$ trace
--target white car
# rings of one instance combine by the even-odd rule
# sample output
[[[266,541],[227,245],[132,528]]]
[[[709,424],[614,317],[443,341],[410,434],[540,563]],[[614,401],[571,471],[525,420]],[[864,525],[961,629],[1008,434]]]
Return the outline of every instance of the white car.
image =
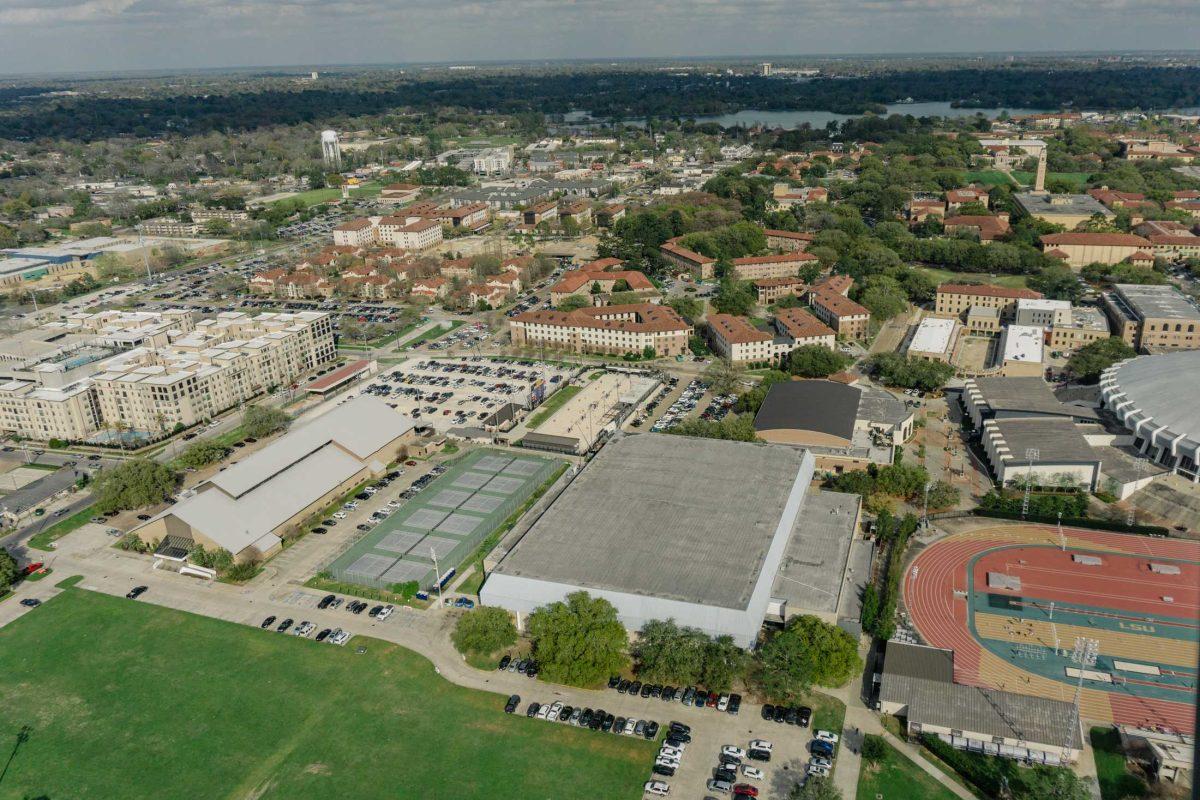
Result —
[[[731,745],[726,745],[721,748],[721,754],[739,759],[746,759],[746,751],[739,747]]]
[[[675,758],[682,758],[683,751],[677,748],[665,745],[660,750],[660,756],[665,756]]]
[[[623,732],[626,735],[632,735],[635,730],[637,721],[633,719],[628,719],[625,724]]]
[[[723,712],[727,711],[730,699],[728,694],[721,694],[716,705],[717,710]]]
[[[563,707],[563,703],[560,701],[556,701],[551,705],[550,713],[553,719],[557,720],[558,716],[561,711]]]
[[[814,734],[815,739],[835,744],[839,742],[839,738],[838,734],[824,730],[817,730]]]
[[[343,511],[337,511],[332,516],[336,519],[346,519],[348,516],[347,512]]]
[[[831,769],[833,765],[831,761],[825,758],[817,756],[812,758],[810,764],[814,766]]]
[[[670,789],[670,785],[663,781],[653,780],[645,782],[644,789],[646,793],[658,796],[665,796],[669,794]]]
[[[329,638],[331,642],[336,645],[345,645],[352,636],[350,632],[343,630],[342,629]]]
[[[394,610],[394,606],[389,604],[382,609],[376,617],[377,621],[381,621],[385,620],[393,614]]]
[[[817,765],[811,763],[807,769],[807,774],[811,776],[824,777],[828,777],[831,771],[826,767],[817,766]]]
[[[537,718],[544,720],[548,719],[550,711],[550,705],[541,705],[536,715]]]
[[[763,780],[765,776],[763,772],[759,768],[748,765],[742,765],[742,773],[744,777],[755,780]]]
[[[773,750],[773,745],[769,740],[754,739],[749,744],[750,749],[757,750],[764,750],[769,752]]]
[[[295,636],[305,637],[309,636],[316,627],[312,622],[307,621],[303,621],[293,632]]]
[[[678,769],[681,764],[681,760],[678,758],[662,755],[656,758],[656,764],[663,766],[669,766]]]

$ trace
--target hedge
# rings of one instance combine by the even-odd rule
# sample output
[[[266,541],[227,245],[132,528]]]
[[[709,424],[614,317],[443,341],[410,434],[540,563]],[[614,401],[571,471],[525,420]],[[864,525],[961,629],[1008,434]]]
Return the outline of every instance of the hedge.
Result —
[[[1064,517],[1060,521],[1066,526],[1162,537],[1169,536],[1169,529],[1161,526],[1143,525],[1129,525],[1119,522],[1094,518]],[[976,508],[972,513],[977,516],[992,518],[1015,520],[1048,524],[1057,524],[1060,520],[1055,517],[1030,514],[1023,516],[1018,512],[1011,512],[995,509]]]

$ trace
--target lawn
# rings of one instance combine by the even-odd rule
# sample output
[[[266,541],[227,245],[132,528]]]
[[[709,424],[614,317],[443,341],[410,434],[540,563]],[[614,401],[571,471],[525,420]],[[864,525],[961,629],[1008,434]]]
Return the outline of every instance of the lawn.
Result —
[[[986,283],[1011,288],[1027,288],[1027,275],[997,275],[993,277],[987,273],[958,272],[937,268],[917,266],[916,270],[927,275],[939,284],[949,282],[976,283]]]
[[[654,744],[502,714],[501,696],[460,688],[439,678],[425,659],[398,646],[358,637],[342,648],[72,588],[0,630],[0,699],[0,740],[7,753],[24,725],[28,731],[0,785],[2,797],[107,798],[170,800],[174,798],[343,798],[403,800],[435,796],[467,800],[531,798],[638,798],[653,755]],[[531,683],[531,692],[545,698],[552,690]]]
[[[974,171],[965,173],[965,180],[969,183],[976,183],[988,186],[1011,184],[1012,183],[1008,176],[1003,172],[995,170],[988,170],[984,171]]]
[[[1120,746],[1120,736],[1116,729],[1111,727],[1093,727],[1090,732],[1090,739],[1092,746],[1102,800],[1122,800],[1126,798],[1142,797],[1148,794],[1149,788],[1145,782],[1127,769],[1125,757]]]
[[[341,200],[341,187],[327,187],[301,192],[284,200],[301,200],[306,207]],[[382,185],[377,183],[368,183],[351,189],[349,193],[351,198],[358,198],[376,195],[381,191]],[[285,202],[281,200],[276,202]]]
[[[533,431],[542,424],[565,405],[570,399],[581,392],[583,388],[573,385],[569,385],[561,388],[542,404],[538,410],[528,421],[528,428]]]
[[[1070,183],[1076,191],[1082,192],[1086,183],[1090,177],[1090,173],[1068,172],[1048,172],[1046,177],[1047,183],[1057,180]],[[1026,186],[1032,185],[1035,179],[1035,174],[1031,172],[1013,171],[1013,177]]]
[[[449,333],[463,325],[465,321],[459,320],[452,320],[449,327],[444,327],[438,323],[434,325],[404,344],[404,347],[409,349],[414,348],[432,339],[436,339]]]
[[[54,550],[53,542],[87,523],[96,514],[90,504],[74,514],[35,534],[27,541],[30,547],[40,550],[50,552]]]
[[[858,800],[874,800],[878,796],[893,800],[956,800],[957,795],[923,770],[893,746],[885,741],[886,755],[878,764],[872,765],[864,761],[859,776],[856,796]]]

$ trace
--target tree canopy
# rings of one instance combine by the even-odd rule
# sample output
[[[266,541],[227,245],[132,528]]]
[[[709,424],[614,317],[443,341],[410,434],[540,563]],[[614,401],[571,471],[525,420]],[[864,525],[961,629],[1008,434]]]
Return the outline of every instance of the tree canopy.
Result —
[[[783,630],[773,635],[760,649],[758,659],[757,679],[764,693],[769,699],[782,702],[795,702],[815,685],[830,687],[842,686],[857,672],[862,669],[862,662],[857,653],[857,642],[847,632],[812,615],[804,615],[792,618]]]
[[[96,511],[103,512],[140,508],[162,502],[174,491],[176,484],[176,474],[167,466],[147,458],[135,458],[111,467],[102,468],[96,475],[93,486]]]
[[[482,606],[467,612],[459,618],[451,637],[456,649],[465,654],[487,655],[512,646],[517,642],[518,633],[508,611],[502,608],[490,606]]]
[[[1136,356],[1136,351],[1121,338],[1111,337],[1087,344],[1072,354],[1067,363],[1067,370],[1079,381],[1085,383],[1096,383],[1104,370],[1118,362]]]
[[[626,631],[618,619],[615,607],[607,600],[580,591],[568,595],[566,599],[538,608],[528,617],[528,631],[533,643],[533,653],[546,680],[576,686],[587,687],[599,685],[612,675],[621,672],[628,664]]]
[[[257,438],[261,438],[286,428],[291,423],[291,417],[281,410],[270,406],[250,405],[243,412],[242,429],[247,435]]]
[[[787,358],[786,367],[791,374],[807,378],[823,378],[843,370],[854,361],[851,357],[839,351],[832,350],[822,345],[809,344],[801,346],[792,351]]]

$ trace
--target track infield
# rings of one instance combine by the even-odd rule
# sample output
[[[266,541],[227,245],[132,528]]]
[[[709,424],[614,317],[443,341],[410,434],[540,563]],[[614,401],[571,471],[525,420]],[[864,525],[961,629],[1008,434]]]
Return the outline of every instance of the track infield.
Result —
[[[1073,702],[1079,671],[1071,656],[1077,637],[1098,641],[1097,663],[1085,670],[1080,708],[1085,719],[1190,731],[1194,725],[1200,622],[1200,543],[1077,529],[1063,529],[1066,551],[1055,527],[1014,523],[949,536],[924,548],[911,563],[903,581],[904,600],[911,622],[926,644],[955,650],[955,681]]]

